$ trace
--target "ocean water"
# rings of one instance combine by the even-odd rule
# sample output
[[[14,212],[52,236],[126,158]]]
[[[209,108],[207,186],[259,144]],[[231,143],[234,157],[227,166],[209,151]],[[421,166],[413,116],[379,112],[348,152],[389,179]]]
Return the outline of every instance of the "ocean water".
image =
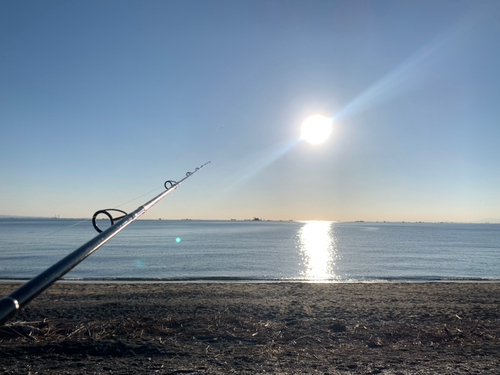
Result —
[[[500,281],[500,224],[400,223],[358,223],[314,221],[308,222],[199,221],[137,220],[67,274],[64,278],[93,280],[238,281],[277,281],[296,280],[329,282],[382,281],[482,280]],[[92,238],[97,234],[89,221],[84,222],[70,219],[5,219],[0,219],[0,279],[25,279],[35,276]]]

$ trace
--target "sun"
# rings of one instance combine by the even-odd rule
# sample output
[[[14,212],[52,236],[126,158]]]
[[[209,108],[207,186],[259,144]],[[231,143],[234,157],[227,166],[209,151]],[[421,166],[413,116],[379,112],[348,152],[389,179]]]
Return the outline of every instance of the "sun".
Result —
[[[301,138],[307,141],[312,144],[318,144],[324,142],[330,135],[332,131],[332,119],[319,115],[314,115],[306,119],[302,125],[301,132]]]

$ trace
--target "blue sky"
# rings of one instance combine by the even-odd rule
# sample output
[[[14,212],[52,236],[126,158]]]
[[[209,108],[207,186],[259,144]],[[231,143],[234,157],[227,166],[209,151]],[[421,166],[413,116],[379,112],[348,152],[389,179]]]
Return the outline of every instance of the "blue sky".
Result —
[[[180,179],[188,171],[210,160],[211,164],[151,210],[144,218],[242,219],[256,216],[268,219],[301,220],[473,221],[500,218],[500,105],[500,1],[10,1],[0,1],[0,215],[90,217],[97,209],[117,207],[130,211],[161,191],[165,179]],[[324,143],[316,146],[298,140],[302,122],[314,113],[335,118],[333,135]],[[152,193],[123,205],[146,192]]]

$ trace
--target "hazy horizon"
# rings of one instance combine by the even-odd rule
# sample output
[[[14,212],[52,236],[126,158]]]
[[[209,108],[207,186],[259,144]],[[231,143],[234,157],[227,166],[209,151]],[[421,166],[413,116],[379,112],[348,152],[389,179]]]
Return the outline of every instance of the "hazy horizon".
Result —
[[[449,222],[451,221],[443,222],[419,221],[402,221],[398,220],[394,221],[380,220],[369,221],[360,219],[360,220],[347,221],[335,220],[313,220],[291,219],[279,219],[257,218],[261,221],[286,222],[306,222],[319,221],[344,223],[348,222],[353,223],[355,222],[360,223],[406,223],[410,224],[415,223],[432,224],[439,223],[462,224],[500,224],[500,219],[491,218],[470,222]],[[189,218],[172,218],[168,219],[162,218],[145,218],[143,217],[136,220],[146,220],[155,221],[159,220],[166,221],[239,221],[252,221],[256,218],[233,218],[211,219]],[[80,220],[89,221],[93,219],[90,217],[67,217],[45,216],[29,216],[7,215],[0,215],[0,219],[44,219],[67,220]],[[97,218],[100,220],[109,220],[104,216]]]

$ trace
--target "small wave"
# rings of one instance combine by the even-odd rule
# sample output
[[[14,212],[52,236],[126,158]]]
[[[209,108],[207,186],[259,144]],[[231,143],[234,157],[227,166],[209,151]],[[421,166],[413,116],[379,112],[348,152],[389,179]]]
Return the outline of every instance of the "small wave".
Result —
[[[391,277],[376,277],[372,276],[354,277],[343,279],[318,279],[296,278],[269,278],[247,277],[221,276],[202,276],[198,277],[177,277],[167,278],[145,277],[96,277],[74,278],[63,278],[58,281],[67,282],[100,283],[192,283],[201,282],[211,283],[223,282],[228,283],[272,283],[287,282],[310,283],[409,283],[432,282],[500,282],[500,277],[453,277],[431,276]],[[16,278],[2,277],[0,282],[26,282],[31,278]]]

